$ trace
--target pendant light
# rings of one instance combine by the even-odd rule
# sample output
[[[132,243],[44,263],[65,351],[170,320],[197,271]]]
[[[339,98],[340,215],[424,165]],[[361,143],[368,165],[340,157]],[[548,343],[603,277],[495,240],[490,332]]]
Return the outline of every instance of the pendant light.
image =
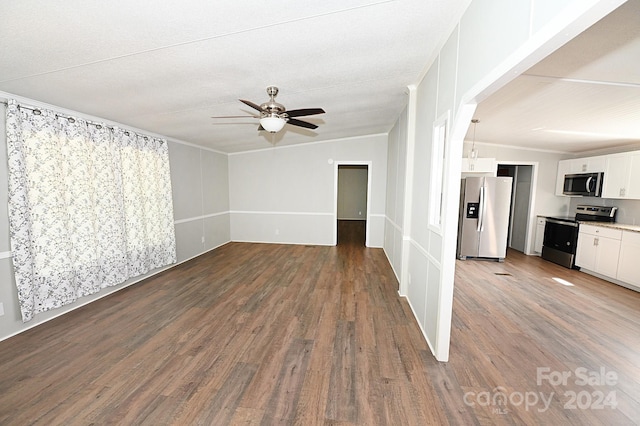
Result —
[[[468,155],[469,160],[474,161],[478,158],[478,151],[475,147],[476,130],[476,126],[479,121],[478,119],[472,119],[471,122],[474,126],[473,131],[473,135],[472,148]]]

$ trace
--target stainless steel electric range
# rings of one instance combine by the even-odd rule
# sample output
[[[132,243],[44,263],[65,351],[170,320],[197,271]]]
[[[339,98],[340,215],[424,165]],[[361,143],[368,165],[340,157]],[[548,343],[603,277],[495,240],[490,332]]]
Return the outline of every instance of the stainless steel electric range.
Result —
[[[599,206],[577,205],[575,216],[563,217],[547,217],[546,220],[542,253],[542,258],[566,267],[571,268],[575,268],[575,256],[577,243],[579,222],[583,221],[598,222],[615,222],[617,207],[607,207]]]

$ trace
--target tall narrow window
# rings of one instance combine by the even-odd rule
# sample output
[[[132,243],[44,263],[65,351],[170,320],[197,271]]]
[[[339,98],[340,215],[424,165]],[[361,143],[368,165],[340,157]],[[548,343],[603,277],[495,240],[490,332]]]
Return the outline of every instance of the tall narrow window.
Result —
[[[429,224],[435,231],[440,231],[442,224],[442,213],[445,178],[445,169],[444,165],[446,160],[448,128],[448,113],[434,123],[433,128],[433,134],[431,158],[430,194],[429,197],[430,201],[429,206]]]
[[[130,278],[176,261],[173,215],[167,143],[163,140],[88,122],[80,118],[61,116],[52,111],[19,106],[10,100],[7,110],[7,136],[9,171],[9,217],[14,269],[23,321],[29,321],[35,314],[63,306],[81,297],[98,292],[101,288],[119,284]]]

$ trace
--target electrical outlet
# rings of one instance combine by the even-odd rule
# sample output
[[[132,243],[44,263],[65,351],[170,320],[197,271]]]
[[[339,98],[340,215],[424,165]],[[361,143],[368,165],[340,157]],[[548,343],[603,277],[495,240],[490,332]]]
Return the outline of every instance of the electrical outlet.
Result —
[[[362,214],[362,212],[360,210],[359,213],[360,217]]]
[[[3,303],[1,301],[0,304],[0,316],[3,316],[5,314],[4,309]]]

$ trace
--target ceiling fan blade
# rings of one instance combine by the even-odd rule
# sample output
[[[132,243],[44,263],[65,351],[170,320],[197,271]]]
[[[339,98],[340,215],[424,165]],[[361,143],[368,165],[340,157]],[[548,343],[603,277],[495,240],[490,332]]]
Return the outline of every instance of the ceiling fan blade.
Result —
[[[311,129],[316,129],[318,126],[314,124],[305,121],[294,119],[288,119],[287,124],[306,128]]]
[[[286,111],[286,114],[290,117],[297,117],[313,115],[322,114],[326,112],[321,108],[307,108],[305,109],[300,109],[288,111]]]
[[[237,116],[213,116],[209,118],[213,118],[218,119],[235,118],[259,118],[259,117],[252,115],[239,115]]]
[[[241,99],[240,100],[240,101],[254,109],[258,111],[262,112],[262,110],[259,106],[254,103],[253,102]]]

